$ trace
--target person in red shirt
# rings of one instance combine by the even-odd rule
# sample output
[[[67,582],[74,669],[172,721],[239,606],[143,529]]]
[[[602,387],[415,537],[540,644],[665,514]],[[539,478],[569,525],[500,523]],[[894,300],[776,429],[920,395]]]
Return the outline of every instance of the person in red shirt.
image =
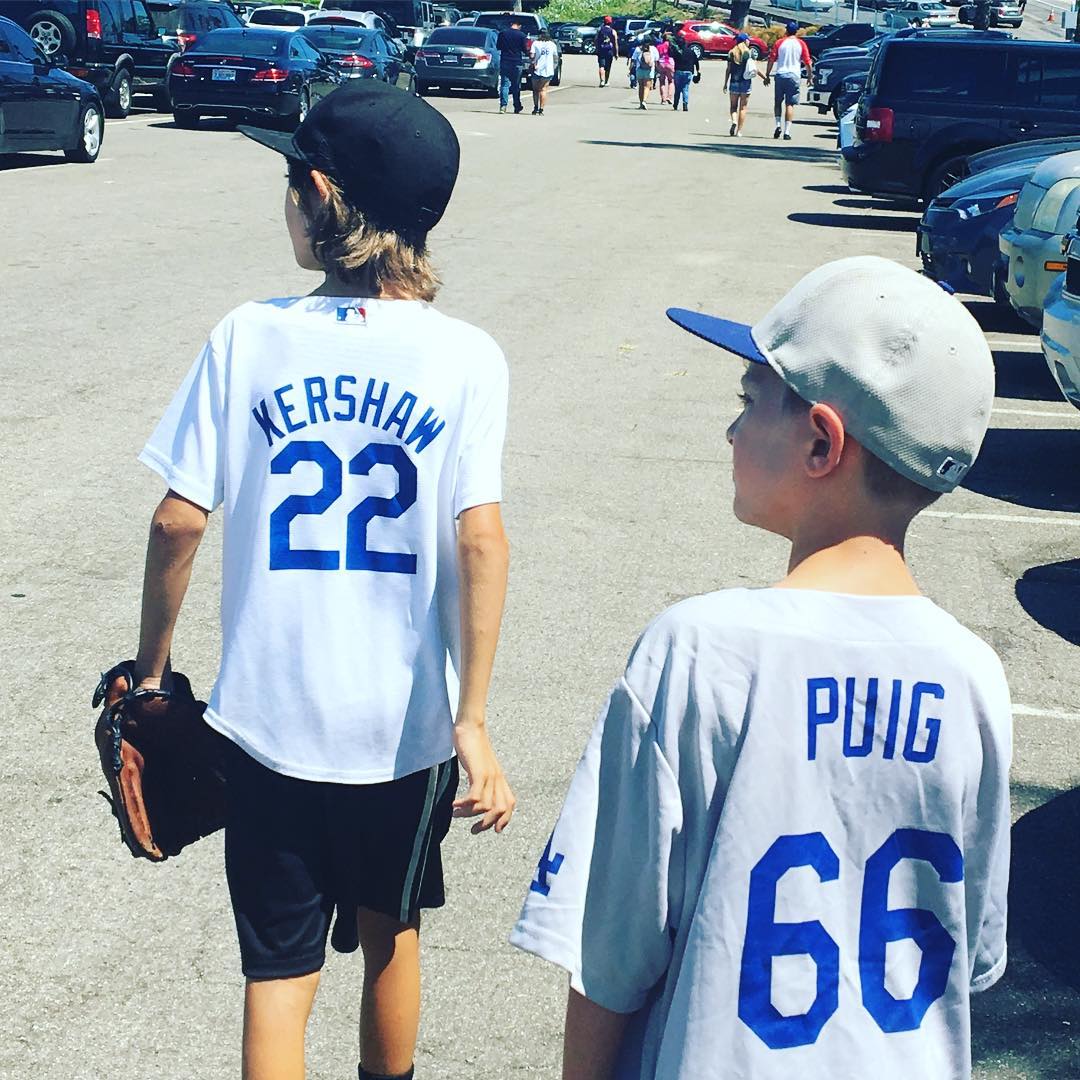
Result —
[[[774,44],[769,56],[764,85],[768,85],[775,69],[774,109],[775,121],[774,139],[791,140],[791,127],[794,117],[794,108],[799,103],[800,85],[804,67],[808,77],[812,66],[812,59],[805,41],[797,36],[798,26],[794,21],[787,23],[785,36]]]

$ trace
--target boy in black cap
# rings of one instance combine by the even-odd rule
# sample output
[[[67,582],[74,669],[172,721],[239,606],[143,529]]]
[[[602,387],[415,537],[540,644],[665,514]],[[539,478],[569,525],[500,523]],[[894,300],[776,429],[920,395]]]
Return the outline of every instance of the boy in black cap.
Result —
[[[473,831],[506,828],[515,800],[486,733],[486,700],[503,605],[508,557],[500,513],[500,465],[507,404],[507,367],[489,336],[430,307],[438,282],[427,256],[426,235],[443,214],[456,180],[459,149],[452,127],[430,105],[381,83],[344,86],[318,104],[294,134],[241,129],[289,160],[285,217],[298,264],[326,275],[311,295],[244,304],[220,322],[140,456],[170,488],[155,514],[147,556],[137,678],[147,688],[167,682],[172,633],[209,512],[223,505],[222,660],[205,718],[230,741],[226,867],[246,977],[242,1074],[246,1080],[300,1080],[304,1074],[304,1035],[335,910],[334,947],[365,952],[359,1077],[410,1078],[419,1016],[419,912],[444,903],[440,846],[453,816],[477,816]],[[460,761],[470,781],[464,798],[455,799]]]

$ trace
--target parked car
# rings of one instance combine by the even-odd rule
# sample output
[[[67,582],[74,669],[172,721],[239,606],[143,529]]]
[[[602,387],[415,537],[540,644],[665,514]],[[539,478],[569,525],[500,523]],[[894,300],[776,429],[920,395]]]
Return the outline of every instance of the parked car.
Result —
[[[269,119],[290,127],[300,124],[311,106],[344,81],[339,69],[302,37],[276,29],[251,27],[213,31],[175,62],[171,68],[169,84],[175,122],[179,127],[194,128],[205,115],[223,116],[230,119]]]
[[[865,86],[866,72],[845,77],[836,96],[835,111],[841,119],[847,114],[851,114],[849,120],[851,138],[843,145],[851,145],[854,139],[855,108]]]
[[[628,28],[619,38],[619,46],[620,56],[628,56],[648,38],[652,38],[654,42],[658,42],[668,25],[664,21],[648,19],[650,20],[629,20],[637,24]]]
[[[354,26],[380,30],[393,37],[397,37],[392,27],[379,15],[372,11],[359,11],[328,9],[308,14],[307,26],[324,26],[337,25]]]
[[[107,116],[121,118],[129,114],[133,93],[151,93],[161,109],[168,105],[165,86],[168,61],[178,47],[160,37],[143,0],[3,0],[2,13],[21,25],[50,60],[62,60],[69,73],[94,85],[102,98]]]
[[[573,22],[563,23],[554,29],[553,36],[564,52],[579,53],[594,55],[596,51],[596,36],[599,28],[603,23],[603,17],[597,17],[586,23],[579,23]]]
[[[676,30],[684,39],[699,60],[706,56],[726,56],[734,46],[737,30],[725,24],[716,22],[703,22],[699,20],[688,20],[676,25]],[[765,41],[751,34],[748,45],[755,60],[767,56],[769,50]]]
[[[1043,308],[1047,293],[1055,277],[1067,269],[1062,247],[1063,237],[1075,228],[1080,208],[1080,151],[1051,156],[1038,165],[1022,189],[1011,224],[1002,230],[999,240],[1004,273],[1005,288],[1010,304],[1019,315],[1036,328],[1041,327]]]
[[[804,40],[813,58],[817,58],[827,49],[843,46],[855,46],[864,44],[877,35],[876,29],[870,23],[846,23],[819,29],[816,33],[804,35]]]
[[[500,55],[496,46],[497,34],[495,30],[478,27],[456,27],[436,28],[415,57],[417,93],[425,94],[454,87],[485,90],[490,96],[498,96]]]
[[[410,92],[416,92],[415,66],[406,59],[403,46],[382,31],[358,26],[331,24],[327,25],[311,25],[298,29],[296,33],[334,64],[346,79],[371,79],[384,82]]]
[[[8,18],[0,17],[0,154],[60,150],[70,162],[94,163],[99,155],[104,131],[104,108],[100,95],[94,86],[73,76],[44,54],[25,30]]]
[[[949,9],[946,5],[935,0],[906,0],[896,10],[896,14],[910,23],[917,19],[921,20],[922,25],[933,27],[951,27],[957,25],[958,20],[957,13]]]
[[[945,282],[957,291],[992,297],[1007,308],[1008,302],[1000,269],[999,235],[1002,229],[1012,222],[1021,189],[1045,156],[1039,152],[1035,156],[974,173],[943,192],[928,205],[917,228],[916,250],[926,275]]]
[[[847,47],[827,50],[822,53],[814,66],[806,99],[808,104],[817,108],[820,114],[832,111],[838,119],[844,110],[841,106],[841,89],[845,79],[857,75],[863,76],[862,83],[885,37],[881,36],[868,42],[866,48]]]
[[[541,15],[530,13],[505,11],[503,12],[484,12],[478,15],[475,24],[476,28],[484,28],[493,30],[497,33],[504,29],[508,29],[514,22],[518,23],[531,42],[535,39],[541,29],[548,29],[547,23]],[[551,79],[551,85],[560,86],[562,79],[562,55],[561,48],[556,40],[557,55],[555,76]],[[527,82],[528,75],[523,73],[523,81]]]
[[[856,118],[856,142],[841,152],[844,176],[852,189],[887,197],[930,200],[967,174],[967,157],[983,149],[1043,137],[1071,135],[1080,129],[1080,49],[1068,42],[1012,40],[1007,31],[924,30],[899,32],[880,47],[870,69]]]
[[[254,9],[247,17],[247,25],[254,27],[270,27],[293,30],[306,26],[310,15],[301,5],[271,5]]]
[[[1080,239],[1074,231],[1066,239],[1066,271],[1057,277],[1051,285],[1045,301],[1041,337],[1041,344],[1046,362],[1065,399],[1080,410]]]
[[[834,6],[833,0],[773,0],[773,7],[814,12],[831,11]]]
[[[1017,3],[1007,2],[996,2],[991,4],[989,13],[990,27],[1009,26],[1018,29],[1023,23],[1023,11]],[[964,3],[960,8],[958,14],[958,21],[962,24],[974,25],[977,13],[976,4]]]
[[[245,25],[231,5],[223,0],[144,0],[158,35],[163,42],[181,52],[195,44],[205,34],[215,29],[236,28]]]

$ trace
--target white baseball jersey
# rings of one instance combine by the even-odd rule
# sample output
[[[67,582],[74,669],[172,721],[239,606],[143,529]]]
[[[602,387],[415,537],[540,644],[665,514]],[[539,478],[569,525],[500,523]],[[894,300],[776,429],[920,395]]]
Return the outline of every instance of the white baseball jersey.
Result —
[[[837,1077],[952,1080],[970,1075],[969,992],[989,987],[1004,971],[1009,838],[1010,700],[1000,663],[990,648],[926,598],[852,596],[782,589],[732,590],[685,600],[662,615],[642,636],[593,733],[512,935],[512,942],[569,970],[573,988],[609,1010],[633,1014],[616,1074],[620,1080],[833,1080]]]
[[[269,768],[304,779],[350,783],[379,783],[423,769],[452,756],[452,725],[457,696],[459,618],[455,518],[469,507],[498,501],[507,403],[507,370],[503,355],[487,334],[418,302],[305,297],[244,304],[219,323],[139,458],[181,495],[209,510],[223,505],[222,660],[207,712],[208,722]]]

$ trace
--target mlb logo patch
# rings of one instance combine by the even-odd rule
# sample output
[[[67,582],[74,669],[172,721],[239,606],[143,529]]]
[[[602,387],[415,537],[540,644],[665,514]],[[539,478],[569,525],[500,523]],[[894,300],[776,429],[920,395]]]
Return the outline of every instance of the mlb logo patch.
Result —
[[[336,313],[338,322],[352,322],[366,325],[366,310],[360,306],[338,306]]]
[[[946,457],[937,470],[937,475],[951,483],[958,483],[968,469],[969,466],[950,457]]]

